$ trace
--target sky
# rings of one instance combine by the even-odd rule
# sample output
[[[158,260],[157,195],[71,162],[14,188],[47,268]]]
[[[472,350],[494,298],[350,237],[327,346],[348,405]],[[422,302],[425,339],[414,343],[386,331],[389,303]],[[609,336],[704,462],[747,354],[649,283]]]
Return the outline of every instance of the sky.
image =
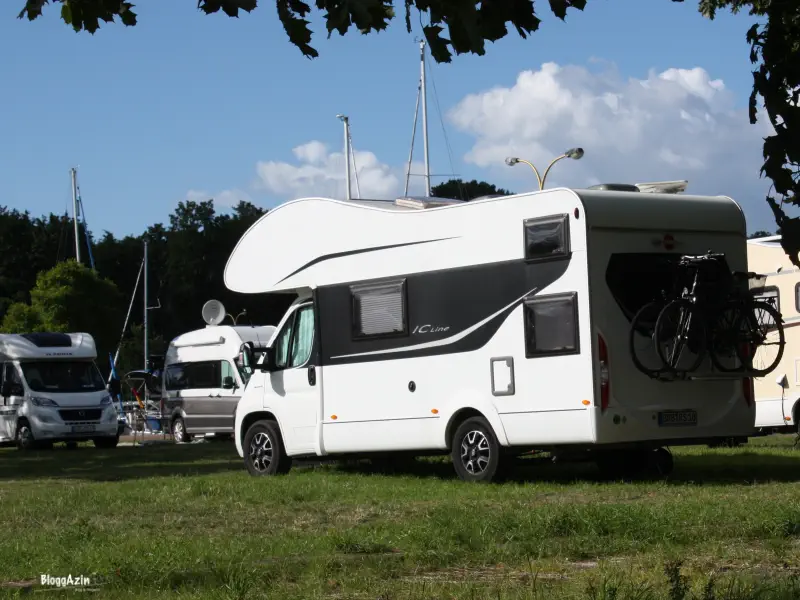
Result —
[[[179,201],[212,199],[223,212],[242,198],[268,208],[295,197],[346,195],[341,112],[349,116],[361,197],[390,198],[402,195],[410,146],[419,73],[419,17],[413,17],[414,31],[407,33],[402,12],[386,32],[364,36],[355,31],[328,39],[320,16],[311,21],[319,58],[309,61],[287,40],[270,1],[237,19],[200,13],[194,0],[135,0],[139,25],[103,24],[96,34],[76,33],[59,19],[59,6],[46,5],[43,16],[32,23],[15,18],[25,0],[6,0],[0,9],[0,172],[4,205],[38,215],[64,212],[71,204],[70,167],[76,167],[88,226],[96,236],[139,234],[151,223],[166,223]],[[526,40],[514,32],[488,47],[485,56],[459,55],[446,65],[429,60],[428,106],[430,161],[434,185],[452,176],[487,181],[519,193],[537,188],[534,175],[525,165],[505,166],[505,156],[520,156],[542,169],[566,148],[584,147],[581,161],[562,160],[548,175],[547,187],[687,179],[689,193],[730,195],[744,207],[749,231],[776,228],[765,200],[770,181],[760,177],[762,139],[772,131],[765,119],[751,126],[746,113],[752,79],[746,34],[753,17],[720,13],[712,23],[698,14],[696,1],[588,0],[585,11],[570,11],[564,23],[551,14],[547,2],[536,1],[541,28]],[[422,173],[422,131],[418,123],[412,173]],[[421,193],[422,178],[414,176],[410,193]]]

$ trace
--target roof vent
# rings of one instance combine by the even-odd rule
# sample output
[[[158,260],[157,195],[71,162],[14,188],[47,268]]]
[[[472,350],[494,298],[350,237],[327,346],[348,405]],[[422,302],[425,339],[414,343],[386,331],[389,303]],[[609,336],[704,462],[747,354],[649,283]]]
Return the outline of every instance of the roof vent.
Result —
[[[646,183],[637,183],[636,186],[641,192],[650,193],[667,193],[672,194],[681,193],[685,191],[688,185],[688,180],[676,180],[674,181],[648,182]]]
[[[464,203],[464,201],[454,199],[433,197],[403,197],[395,200],[395,205],[409,208],[422,209],[435,208],[445,206],[455,205]]]
[[[53,333],[44,332],[40,333],[36,333],[22,334],[23,337],[36,346],[40,348],[66,348],[71,347],[71,340],[70,336],[64,333]]]

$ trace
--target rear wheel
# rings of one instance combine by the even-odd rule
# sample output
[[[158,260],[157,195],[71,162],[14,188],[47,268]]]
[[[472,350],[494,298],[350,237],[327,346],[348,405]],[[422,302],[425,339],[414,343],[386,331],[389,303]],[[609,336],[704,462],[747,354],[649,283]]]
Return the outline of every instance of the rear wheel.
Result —
[[[117,447],[120,438],[116,436],[110,437],[99,437],[93,439],[94,446],[99,449],[112,449]]]
[[[249,427],[245,436],[243,445],[245,466],[250,474],[254,476],[286,474],[291,468],[292,458],[286,455],[282,439],[277,422],[270,420],[260,420]]]
[[[656,323],[654,338],[658,354],[663,364],[669,371],[677,373],[689,373],[695,371],[704,359],[706,347],[706,329],[700,314],[692,303],[684,299],[680,299],[668,303],[661,312]]]
[[[491,427],[487,420],[482,417],[473,417],[466,420],[457,428],[452,442],[451,455],[455,470],[461,480],[473,482],[490,482],[500,473],[501,459],[501,448]]]
[[[654,333],[659,314],[664,306],[663,302],[651,302],[643,306],[633,317],[629,334],[629,350],[634,364],[639,371],[651,377],[655,377],[665,368],[656,350]]]
[[[180,443],[187,443],[191,442],[192,436],[186,432],[185,422],[182,417],[178,417],[173,420],[172,427],[172,432],[175,442]]]

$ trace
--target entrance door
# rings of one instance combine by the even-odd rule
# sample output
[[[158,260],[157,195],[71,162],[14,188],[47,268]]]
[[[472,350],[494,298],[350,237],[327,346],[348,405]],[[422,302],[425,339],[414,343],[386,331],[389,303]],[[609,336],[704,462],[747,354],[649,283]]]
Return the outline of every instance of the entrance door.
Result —
[[[321,400],[321,383],[318,379],[319,374],[318,359],[314,351],[315,318],[313,303],[301,304],[287,320],[275,340],[276,367],[269,375],[269,384],[265,398],[265,403],[279,402],[282,419],[282,431],[288,452],[294,454],[315,452],[318,445],[318,438],[316,434]]]

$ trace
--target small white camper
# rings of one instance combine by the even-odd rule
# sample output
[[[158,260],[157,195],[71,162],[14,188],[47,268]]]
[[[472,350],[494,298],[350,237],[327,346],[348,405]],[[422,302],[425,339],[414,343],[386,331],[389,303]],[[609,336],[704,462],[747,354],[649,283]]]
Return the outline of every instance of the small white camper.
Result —
[[[505,465],[508,454],[530,449],[587,453],[602,466],[655,464],[662,473],[673,468],[666,446],[710,443],[718,439],[751,435],[755,419],[751,380],[742,374],[665,382],[647,376],[634,366],[629,348],[632,317],[670,283],[670,267],[684,254],[723,253],[731,270],[746,271],[746,227],[742,209],[730,198],[642,192],[634,186],[606,185],[593,189],[559,189],[463,202],[434,198],[381,201],[308,198],[291,201],[268,212],[245,233],[230,256],[225,271],[225,286],[239,293],[295,293],[299,296],[284,316],[243,395],[236,414],[235,447],[252,475],[281,473],[290,468],[292,457],[364,455],[397,452],[417,454],[450,453],[459,476],[466,480],[490,480]]]
[[[95,363],[97,355],[94,339],[88,333],[30,333],[0,335],[0,361],[2,365],[2,420],[0,428],[0,442],[14,441],[20,449],[52,446],[53,442],[91,440],[99,448],[114,448],[118,442],[118,415],[102,375]]]
[[[792,263],[781,246],[781,235],[748,240],[748,269],[766,276],[765,285],[759,296],[772,302],[783,317],[783,327],[785,338],[784,352],[776,369],[767,376],[754,379],[754,387],[756,403],[756,428],[765,433],[779,432],[784,433],[800,431],[800,328],[800,272]],[[770,352],[769,347],[759,351]]]
[[[239,359],[241,345],[249,341],[254,347],[266,346],[275,330],[275,326],[234,326],[210,325],[205,328],[187,332],[173,339],[167,348],[163,373],[162,396],[164,403],[162,414],[166,418],[175,441],[179,443],[189,442],[196,435],[232,435],[236,407],[251,373],[244,367]]]

